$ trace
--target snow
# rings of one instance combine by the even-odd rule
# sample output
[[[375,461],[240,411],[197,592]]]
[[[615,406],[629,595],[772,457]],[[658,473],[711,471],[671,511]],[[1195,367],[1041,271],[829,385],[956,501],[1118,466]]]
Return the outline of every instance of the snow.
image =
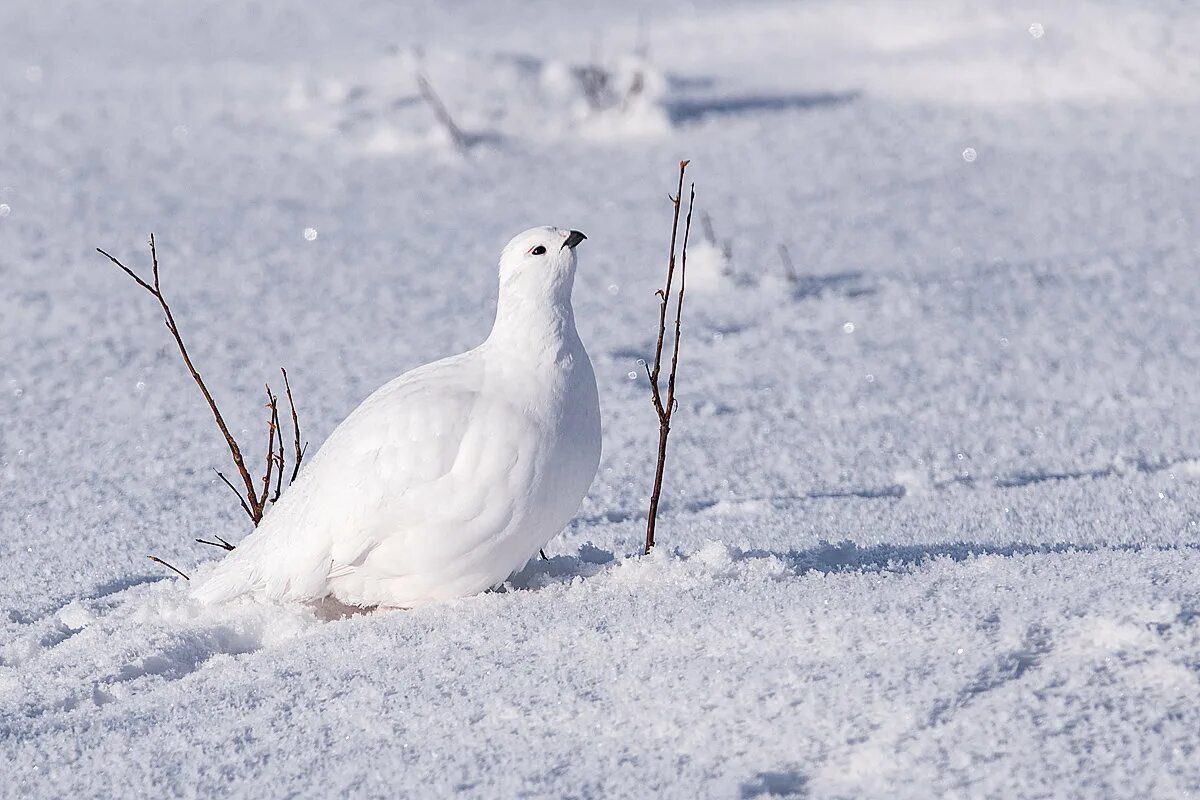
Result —
[[[1200,346],[1195,132],[1200,128],[1200,15],[1189,3],[847,3],[465,4],[448,14],[439,4],[163,4],[132,0],[0,4],[0,675],[0,796],[258,795],[281,796],[1184,797],[1199,790]],[[478,344],[491,326],[497,250],[514,231],[545,222],[586,231],[574,303],[596,369],[605,430],[601,470],[578,518],[500,591],[403,613],[242,603],[203,609],[147,553],[189,570],[219,555],[192,539],[246,534],[245,518],[211,471],[228,457],[149,300],[91,249],[97,245],[146,269],[146,234],[156,232],[165,288],[200,367],[251,453],[263,426],[262,382],[286,364],[313,447],[374,388],[408,368]],[[657,431],[641,360],[651,351],[677,159],[687,158],[716,241],[700,233],[657,552],[637,558]],[[461,154],[416,92],[418,65],[468,138]],[[576,77],[589,65],[603,69],[614,92],[594,107]],[[619,99],[640,68],[646,89],[628,103]]]

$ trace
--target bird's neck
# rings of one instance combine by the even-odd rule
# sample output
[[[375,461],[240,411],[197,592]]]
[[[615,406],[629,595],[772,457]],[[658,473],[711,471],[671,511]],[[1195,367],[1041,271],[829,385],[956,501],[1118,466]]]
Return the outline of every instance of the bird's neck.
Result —
[[[510,357],[527,358],[539,363],[547,359],[556,360],[564,349],[575,346],[578,341],[571,300],[571,287],[569,281],[559,285],[531,286],[502,286],[497,306],[496,318],[488,340],[490,346],[504,349]]]

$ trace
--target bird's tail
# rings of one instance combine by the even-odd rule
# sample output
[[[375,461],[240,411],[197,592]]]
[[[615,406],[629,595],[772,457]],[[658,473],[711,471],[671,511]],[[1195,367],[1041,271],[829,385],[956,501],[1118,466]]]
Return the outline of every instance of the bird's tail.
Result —
[[[246,559],[235,550],[224,559],[212,567],[206,574],[198,576],[190,590],[191,598],[205,604],[215,604],[229,601],[243,595],[254,592],[256,580],[252,570]]]

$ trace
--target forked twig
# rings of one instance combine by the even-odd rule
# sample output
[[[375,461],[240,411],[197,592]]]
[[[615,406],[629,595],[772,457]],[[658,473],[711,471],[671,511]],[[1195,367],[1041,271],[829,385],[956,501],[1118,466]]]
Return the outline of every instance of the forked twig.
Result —
[[[695,189],[692,183],[681,254],[679,289],[676,298],[674,332],[665,403],[660,388],[660,378],[668,308],[673,286],[676,263],[676,249],[685,171],[689,161],[680,161],[677,191],[672,200],[674,208],[670,251],[665,286],[656,293],[660,300],[659,326],[652,369],[647,363],[646,368],[651,388],[651,398],[660,423],[656,467],[648,514],[644,552],[648,554],[654,546],[656,522],[663,481],[668,438],[672,416],[678,405],[675,392],[681,335],[681,321],[686,283],[686,269],[687,251],[693,212]]]
[[[252,520],[256,525],[262,516],[262,506],[255,492],[253,481],[244,461],[240,447],[228,427],[212,395],[192,361],[180,333],[171,309],[162,292],[154,235],[152,233],[149,240],[152,259],[153,284],[148,283],[114,256],[99,248],[96,249],[130,277],[157,300],[162,310],[167,327],[175,341],[186,367],[202,393],[229,448],[231,455],[246,488],[245,500]]]
[[[240,446],[230,431],[210,391],[194,364],[183,340],[171,308],[162,291],[155,239],[152,233],[149,240],[152,262],[152,280],[147,281],[105,250],[97,248],[99,252],[157,300],[162,311],[167,328],[173,337],[187,369],[203,395],[225,440],[244,487],[243,492],[220,470],[214,470],[223,483],[233,492],[243,510],[256,527],[261,521],[268,504],[279,500],[283,490],[283,477],[286,465],[286,449],[278,409],[278,397],[266,386],[270,412],[268,422],[268,443],[261,495],[257,489],[244,460]],[[295,462],[289,483],[295,480],[308,445],[302,446],[299,419],[286,370],[282,370],[294,433]],[[199,543],[232,551],[236,547],[218,535],[215,541],[195,539]],[[169,568],[186,579],[191,579],[179,569],[155,556],[147,556],[152,560]]]
[[[229,551],[234,550],[235,546],[219,536],[214,535],[216,542],[206,540],[197,537],[194,541],[198,543],[220,548]]]

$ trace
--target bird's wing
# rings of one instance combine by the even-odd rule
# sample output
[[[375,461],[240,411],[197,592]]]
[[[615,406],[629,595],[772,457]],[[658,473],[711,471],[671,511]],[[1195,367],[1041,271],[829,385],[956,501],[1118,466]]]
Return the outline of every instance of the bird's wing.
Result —
[[[232,552],[198,593],[212,600],[252,592],[289,600],[326,595],[329,580],[366,568],[394,576],[433,571],[479,547],[507,525],[520,498],[507,489],[534,461],[527,451],[523,410],[482,394],[482,367],[467,354],[416,369],[379,389],[338,426],[308,468],[261,523],[259,529]]]

